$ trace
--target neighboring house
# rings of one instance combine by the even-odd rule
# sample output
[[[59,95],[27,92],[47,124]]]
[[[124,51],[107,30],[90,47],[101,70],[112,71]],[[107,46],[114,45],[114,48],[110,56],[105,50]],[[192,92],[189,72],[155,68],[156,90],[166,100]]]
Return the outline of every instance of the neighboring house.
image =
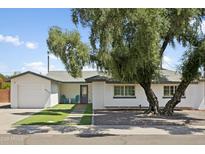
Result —
[[[122,83],[115,80],[105,75],[105,74],[93,71],[86,72],[82,72],[82,78],[74,78],[66,72],[62,71],[50,71],[46,76],[38,74],[31,72],[27,72],[11,77],[11,104],[12,108],[39,108],[50,107],[56,104],[61,103],[61,98],[64,94],[64,97],[68,98],[69,102],[73,101],[79,95],[79,100],[75,103],[93,103],[93,109],[122,108],[136,107],[143,106],[148,106],[148,103],[145,94],[143,90],[139,84],[126,83]],[[153,81],[152,88],[157,96],[160,103],[160,106],[164,106],[168,100],[172,97],[180,81],[181,76],[173,71],[167,70],[161,70],[161,76],[158,81]],[[205,109],[205,80],[201,79],[193,82],[189,85],[178,107],[187,107],[197,109]]]

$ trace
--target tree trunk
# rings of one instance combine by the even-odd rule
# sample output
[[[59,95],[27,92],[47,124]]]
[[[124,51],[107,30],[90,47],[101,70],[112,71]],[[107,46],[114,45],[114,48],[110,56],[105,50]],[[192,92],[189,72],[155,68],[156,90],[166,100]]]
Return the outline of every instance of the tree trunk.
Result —
[[[169,116],[171,116],[173,114],[174,110],[174,108],[175,108],[177,104],[181,102],[181,98],[189,84],[190,84],[191,81],[188,81],[182,80],[177,89],[174,95],[171,99],[171,100],[168,101],[164,108],[162,112],[162,114]]]
[[[149,107],[148,110],[145,111],[146,114],[152,113],[156,114],[160,114],[159,105],[158,99],[157,98],[154,92],[151,88],[151,83],[140,83],[140,84],[143,88],[145,92],[147,99],[149,103]]]

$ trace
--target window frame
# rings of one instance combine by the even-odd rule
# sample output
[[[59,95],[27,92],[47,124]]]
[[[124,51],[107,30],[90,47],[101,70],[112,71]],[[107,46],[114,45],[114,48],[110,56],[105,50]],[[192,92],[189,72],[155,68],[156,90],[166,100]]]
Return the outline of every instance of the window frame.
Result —
[[[176,91],[178,87],[178,85],[163,85],[163,98],[172,98]],[[168,87],[168,95],[165,95],[165,87]],[[184,95],[183,93],[182,98],[186,98],[185,93],[184,91]],[[172,88],[173,88],[173,89],[172,90]],[[166,88],[166,90],[167,90],[167,89]]]
[[[114,85],[113,88],[113,98],[136,98],[136,93],[135,95],[136,90],[135,85],[129,85],[125,84],[127,85]],[[121,87],[122,89],[120,89],[120,90],[124,89],[123,90],[123,92],[120,91],[120,94],[118,95],[115,94],[116,89],[115,88],[117,87]],[[130,91],[131,91],[134,90],[132,93],[134,94],[132,95],[130,95]],[[132,87],[132,89],[130,89],[127,87]],[[126,91],[126,86],[128,89]]]

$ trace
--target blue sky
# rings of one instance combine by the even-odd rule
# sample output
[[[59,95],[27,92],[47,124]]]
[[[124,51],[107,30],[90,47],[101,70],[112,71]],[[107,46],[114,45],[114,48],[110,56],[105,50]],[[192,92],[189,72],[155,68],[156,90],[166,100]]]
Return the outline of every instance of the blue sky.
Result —
[[[88,40],[89,34],[89,30],[85,28],[80,27],[76,27],[72,22],[71,17],[71,11],[68,9],[0,9],[0,54],[1,52],[0,61],[0,73],[7,74],[13,74],[14,71],[23,72],[29,70],[45,74],[47,70],[47,47],[46,40],[48,36],[48,31],[50,27],[54,26],[58,26],[64,29],[72,30],[77,29],[80,33],[83,41],[87,43],[90,41]],[[181,55],[182,55],[185,49],[178,44],[174,50],[169,46],[165,52],[165,56],[163,66],[169,69],[175,69],[177,64],[180,62]],[[50,64],[51,70],[62,70],[65,68],[60,61],[53,56],[51,56]],[[85,71],[91,69],[90,67],[85,67]]]

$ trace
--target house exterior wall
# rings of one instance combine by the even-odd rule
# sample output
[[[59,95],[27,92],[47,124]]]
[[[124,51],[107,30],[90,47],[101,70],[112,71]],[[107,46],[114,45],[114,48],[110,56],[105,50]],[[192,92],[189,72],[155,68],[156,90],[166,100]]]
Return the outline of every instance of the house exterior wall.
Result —
[[[60,91],[60,95],[59,98],[62,94],[63,95],[67,96],[65,97],[71,99],[71,98],[75,98],[76,95],[79,95],[80,97],[80,85],[88,85],[88,103],[91,103],[92,99],[92,85],[89,83],[61,83],[59,87]]]
[[[194,94],[194,96],[196,100],[196,103],[194,104],[194,108],[202,110],[205,110],[205,81],[201,81],[200,83],[199,81],[199,86],[197,90],[194,91],[195,96]]]
[[[136,107],[141,105],[142,106],[148,106],[148,103],[143,88],[138,84],[134,84],[135,88],[135,94],[136,98],[113,98],[114,94],[114,85],[121,85],[119,84],[108,84],[104,82],[93,82],[92,85],[93,91],[92,89],[93,97],[92,101],[93,103],[93,108],[96,109],[104,109],[107,107]],[[185,93],[185,98],[182,98],[180,104],[178,104],[178,107],[188,107],[196,109],[203,108],[205,108],[204,97],[204,82],[200,82],[197,84],[190,84],[187,89]],[[153,83],[152,88],[158,98],[160,107],[161,106],[165,106],[165,105],[170,98],[164,98],[164,89],[163,89],[165,85],[174,85],[172,84],[154,84]],[[134,85],[132,84],[127,84],[130,85]]]
[[[32,74],[27,74],[20,76],[11,80],[11,107],[14,108],[42,108],[49,107],[53,104],[50,104],[50,99],[51,85],[51,81],[34,75]],[[32,87],[38,88],[40,89],[39,96],[36,96],[36,95],[32,93]],[[23,98],[23,100],[28,100],[28,103],[24,104],[21,102]],[[20,97],[21,97],[21,101],[20,102]]]
[[[59,100],[59,91],[60,93],[59,88],[59,84],[55,82],[52,81],[51,83],[51,87],[50,102],[50,106],[54,106],[54,105],[58,104]]]
[[[92,99],[93,107],[94,111],[96,109],[105,109],[105,105],[104,105],[106,97],[104,90],[105,92],[105,82],[93,82],[92,85]],[[106,91],[107,96],[108,95],[110,91]]]

